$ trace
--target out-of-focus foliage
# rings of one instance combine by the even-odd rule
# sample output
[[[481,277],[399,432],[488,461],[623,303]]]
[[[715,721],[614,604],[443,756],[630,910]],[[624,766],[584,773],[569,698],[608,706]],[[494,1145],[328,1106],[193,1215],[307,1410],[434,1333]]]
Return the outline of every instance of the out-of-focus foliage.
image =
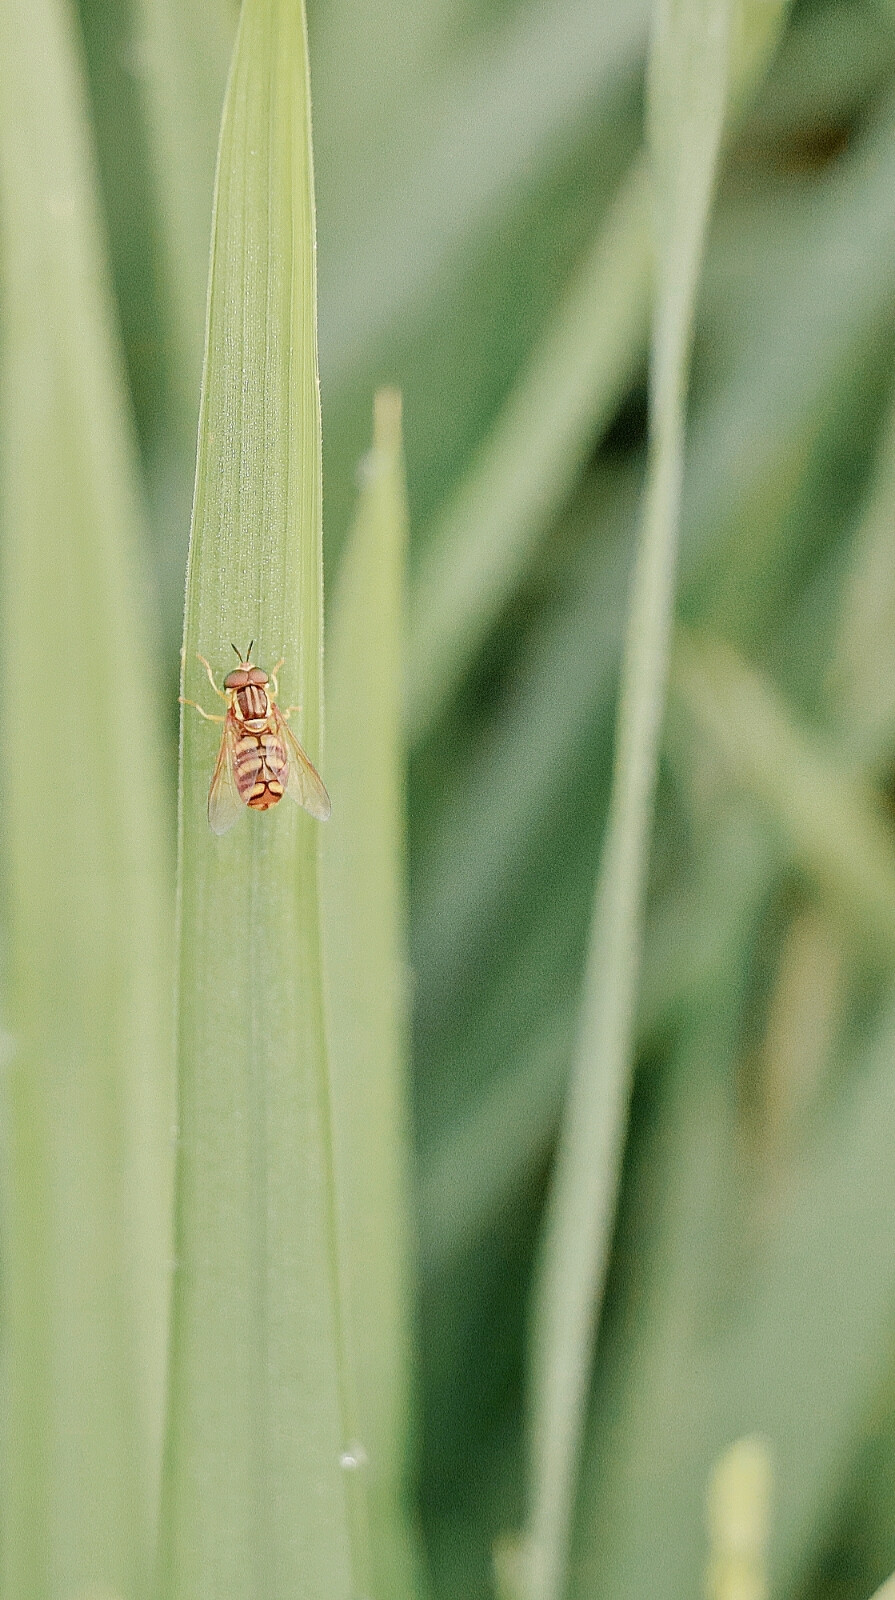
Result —
[[[779,1600],[865,1600],[895,1566],[895,171],[895,9],[890,0],[794,0],[770,63],[730,105],[697,302],[681,506],[678,617],[651,853],[634,1073],[619,1203],[586,1417],[569,1585],[571,1600],[680,1600],[699,1592],[711,1556],[705,1508],[711,1477],[735,1440],[760,1436],[773,1469],[766,1583]],[[620,655],[646,466],[650,247],[643,143],[648,0],[308,0],[318,222],[325,557],[332,592],[353,519],[374,391],[385,382],[402,390],[409,505],[408,839],[417,1313],[413,1395],[416,1497],[435,1600],[480,1600],[498,1584],[513,1595],[521,1573],[515,1539],[527,1519],[526,1379],[534,1264],[575,1035],[610,780]],[[117,404],[135,417],[148,515],[144,619],[169,700],[146,684],[171,733],[167,819],[175,809],[174,715],[214,157],[236,6],[231,0],[69,0],[71,60],[85,84],[124,362]],[[36,657],[55,613],[28,613]],[[90,682],[78,705],[96,719],[105,701]],[[763,0],[732,8],[762,26]],[[87,591],[82,626],[98,626]]]

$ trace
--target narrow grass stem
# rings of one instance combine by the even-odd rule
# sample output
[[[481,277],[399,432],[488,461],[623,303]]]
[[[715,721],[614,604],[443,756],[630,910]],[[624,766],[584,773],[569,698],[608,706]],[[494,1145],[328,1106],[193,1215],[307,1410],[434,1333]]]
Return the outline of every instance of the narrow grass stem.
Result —
[[[657,253],[657,299],[651,371],[651,442],[642,532],[633,583],[623,663],[612,792],[582,1002],[578,1041],[557,1155],[537,1290],[532,1411],[532,1507],[528,1549],[530,1600],[559,1600],[565,1589],[576,1477],[594,1334],[606,1268],[629,1093],[647,862],[673,606],[683,454],[684,398],[696,291],[726,102],[731,16],[728,0],[660,0],[655,16],[650,75],[650,109]]]

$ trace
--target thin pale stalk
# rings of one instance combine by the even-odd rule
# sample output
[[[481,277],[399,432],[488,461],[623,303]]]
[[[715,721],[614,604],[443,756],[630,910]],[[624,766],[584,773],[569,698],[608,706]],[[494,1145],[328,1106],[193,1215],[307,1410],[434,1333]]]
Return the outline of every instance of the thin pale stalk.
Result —
[[[631,385],[646,351],[652,271],[649,186],[645,157],[636,158],[601,222],[591,247],[575,273],[469,472],[425,536],[422,563],[412,588],[406,695],[410,739],[420,739],[431,725],[529,565],[537,545],[565,500],[570,479]],[[734,110],[746,104],[768,61],[788,9],[789,0],[740,0],[735,12],[731,67],[731,99]]]
[[[645,886],[674,594],[683,457],[684,407],[694,305],[727,97],[731,10],[728,0],[661,0],[656,9],[650,68],[650,111],[657,246],[657,299],[651,369],[651,438],[642,534],[634,576],[623,664],[613,784],[582,1002],[578,1041],[556,1162],[537,1291],[532,1408],[532,1504],[529,1534],[529,1590],[532,1600],[558,1600],[565,1588],[573,1504],[594,1334],[606,1268],[630,1086]]]

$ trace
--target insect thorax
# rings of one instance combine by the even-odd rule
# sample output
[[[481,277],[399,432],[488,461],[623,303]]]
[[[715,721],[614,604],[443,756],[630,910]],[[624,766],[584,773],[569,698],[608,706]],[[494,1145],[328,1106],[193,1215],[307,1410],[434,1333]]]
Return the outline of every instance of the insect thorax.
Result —
[[[266,687],[255,684],[248,684],[237,688],[234,692],[233,710],[238,719],[244,722],[265,722],[270,716],[270,702]]]

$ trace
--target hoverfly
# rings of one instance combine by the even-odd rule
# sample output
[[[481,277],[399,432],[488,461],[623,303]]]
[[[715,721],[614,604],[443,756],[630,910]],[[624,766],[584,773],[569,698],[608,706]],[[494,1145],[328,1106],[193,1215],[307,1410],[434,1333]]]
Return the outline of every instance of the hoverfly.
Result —
[[[208,794],[208,822],[218,836],[231,829],[245,807],[266,812],[287,794],[314,817],[324,821],[330,816],[331,802],[321,778],[287,725],[293,706],[282,711],[278,705],[278,673],[283,664],[281,659],[270,674],[251,663],[252,643],[243,658],[233,645],[240,666],[225,677],[222,690],[216,683],[210,663],[199,655],[214,692],[228,704],[224,716],[211,715],[195,702],[181,698],[182,703],[194,707],[207,720],[223,724],[222,739]]]

